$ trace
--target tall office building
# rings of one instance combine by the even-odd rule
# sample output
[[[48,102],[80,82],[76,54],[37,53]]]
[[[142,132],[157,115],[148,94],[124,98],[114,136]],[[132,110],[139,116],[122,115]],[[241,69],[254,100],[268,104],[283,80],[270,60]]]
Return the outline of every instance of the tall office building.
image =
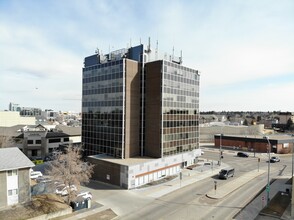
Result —
[[[167,56],[161,59],[157,59],[157,53],[153,56],[149,44],[146,48],[144,45],[118,50],[102,56],[98,50],[96,54],[85,58],[83,71],[82,130],[82,141],[84,145],[86,155],[92,163],[98,164],[93,178],[128,188],[132,188],[179,172],[181,168],[195,163],[200,154],[199,143],[199,71],[183,66],[181,57]]]
[[[9,111],[19,111],[22,109],[18,106],[20,105],[15,103],[10,102],[9,105]]]

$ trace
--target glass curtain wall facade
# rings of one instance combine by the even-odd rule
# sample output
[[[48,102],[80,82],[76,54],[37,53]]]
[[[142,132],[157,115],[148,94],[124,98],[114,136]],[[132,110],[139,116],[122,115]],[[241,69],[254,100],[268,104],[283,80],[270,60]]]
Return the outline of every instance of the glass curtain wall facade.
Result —
[[[197,70],[191,69],[172,61],[160,60],[145,62],[143,44],[135,47],[118,51],[105,56],[97,54],[85,58],[85,65],[83,72],[82,115],[83,119],[82,128],[82,140],[85,150],[85,156],[100,154],[105,154],[117,158],[127,158],[137,156],[146,156],[160,158],[187,152],[199,148],[199,75]]]
[[[82,128],[82,141],[85,145],[85,156],[99,154],[106,154],[118,158],[122,158],[123,154],[123,147],[124,133],[123,129],[124,111],[124,95],[125,87],[124,89],[125,74],[124,59],[120,59],[83,68],[83,90],[82,115],[83,119]]]
[[[164,61],[163,64],[162,89],[162,150],[163,156],[169,156],[193,150],[199,148],[199,75],[197,70],[194,70],[169,61]]]

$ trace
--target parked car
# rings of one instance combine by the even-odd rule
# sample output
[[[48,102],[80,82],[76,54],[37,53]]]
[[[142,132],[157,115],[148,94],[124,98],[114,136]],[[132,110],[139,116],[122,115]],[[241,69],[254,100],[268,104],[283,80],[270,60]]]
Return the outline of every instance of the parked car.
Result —
[[[87,192],[81,192],[77,194],[77,198],[82,198],[88,200],[92,199],[92,196],[91,192],[85,191]]]
[[[33,171],[33,169],[30,169],[30,178],[33,179],[38,179],[36,178],[41,177],[44,175],[39,171]]]
[[[225,168],[227,169],[222,169],[219,173],[219,179],[228,179],[229,177],[233,177],[234,175],[234,170],[235,172],[234,168]]]
[[[54,159],[53,156],[49,155],[47,156],[45,156],[44,161],[45,162],[52,161]]]
[[[65,196],[69,194],[69,192],[73,191],[77,191],[77,189],[75,185],[66,186],[62,185],[61,185],[57,187],[56,188],[55,194],[56,193],[58,195]]]
[[[273,155],[270,159],[270,163],[280,162],[280,159],[278,157],[274,156]]]
[[[244,152],[238,152],[237,155],[239,157],[249,157],[249,154],[248,154]]]
[[[40,176],[36,178],[37,183],[45,183],[52,182],[52,180],[48,177]]]

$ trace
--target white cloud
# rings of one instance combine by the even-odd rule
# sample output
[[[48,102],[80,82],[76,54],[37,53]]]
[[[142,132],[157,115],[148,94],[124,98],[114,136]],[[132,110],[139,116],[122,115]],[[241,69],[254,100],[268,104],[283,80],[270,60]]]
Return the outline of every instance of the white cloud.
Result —
[[[22,105],[46,106],[46,108],[57,108],[61,110],[70,106],[80,109],[79,104],[74,104],[70,100],[80,99],[83,58],[92,54],[97,47],[105,53],[110,49],[119,49],[128,45],[131,39],[133,46],[138,44],[140,37],[144,44],[150,35],[153,48],[158,39],[160,52],[172,53],[172,48],[175,47],[175,55],[180,55],[180,50],[183,51],[184,65],[201,70],[201,110],[228,110],[228,102],[237,110],[247,107],[275,110],[277,105],[269,105],[260,102],[260,98],[252,92],[258,89],[248,85],[248,89],[239,90],[234,87],[229,91],[230,86],[252,81],[266,79],[276,76],[283,76],[294,72],[294,16],[291,10],[294,4],[292,1],[277,2],[273,1],[219,1],[215,2],[197,1],[193,2],[169,1],[126,2],[114,1],[50,1],[34,2],[26,1],[26,3],[8,3],[0,11],[0,41],[2,56],[0,60],[0,89],[1,109],[6,108],[9,101],[18,102]],[[279,84],[278,88],[273,87],[267,92],[276,103],[284,99],[276,95],[280,91],[290,93],[291,80],[288,85]],[[289,104],[285,109],[294,110],[294,106]],[[244,98],[244,102],[238,100],[237,95]],[[259,90],[257,94],[263,94],[263,90]],[[246,95],[250,95],[250,100],[246,99]],[[37,95],[35,90],[36,84],[38,88]],[[27,98],[33,96],[32,100]]]

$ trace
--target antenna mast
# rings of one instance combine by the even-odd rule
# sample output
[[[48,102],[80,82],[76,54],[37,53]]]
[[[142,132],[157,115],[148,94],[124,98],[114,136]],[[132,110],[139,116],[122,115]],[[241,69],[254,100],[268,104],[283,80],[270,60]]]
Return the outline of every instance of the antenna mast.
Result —
[[[156,44],[155,57],[156,61],[158,58],[158,41],[157,39]]]

